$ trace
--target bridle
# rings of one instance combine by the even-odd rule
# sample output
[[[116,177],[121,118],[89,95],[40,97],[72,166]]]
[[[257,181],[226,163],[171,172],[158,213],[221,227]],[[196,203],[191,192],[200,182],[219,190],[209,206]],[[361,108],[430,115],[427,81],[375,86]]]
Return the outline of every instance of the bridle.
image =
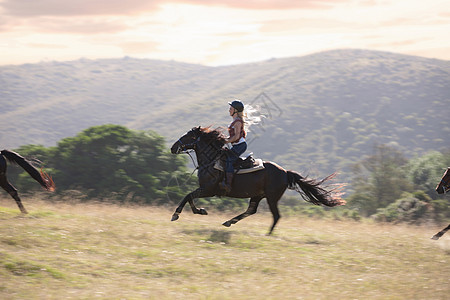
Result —
[[[196,140],[194,142],[187,144],[183,143],[181,140],[181,138],[177,139],[180,144],[177,149],[176,154],[184,153],[188,154],[192,161],[194,166],[195,166],[194,170],[191,175],[199,168],[198,164],[197,167],[194,159],[191,154],[193,151],[194,153],[197,147],[197,143],[199,142],[200,138],[200,136],[197,136]]]
[[[178,139],[179,144],[180,142],[180,146],[178,146],[178,148],[176,152],[178,154],[183,153],[181,152],[188,153],[189,155],[189,150],[195,150],[200,139],[200,136],[198,136],[194,142],[187,144],[186,144],[181,141],[181,137],[180,139]]]
[[[215,158],[209,163],[200,167],[198,164],[196,167],[196,163],[194,159],[191,154],[191,153],[196,151],[197,150],[197,146],[200,140],[201,136],[191,130],[196,138],[194,142],[190,143],[187,144],[181,141],[180,137],[177,142],[179,143],[179,145],[176,152],[177,154],[184,153],[188,154],[190,157],[195,167],[194,171],[194,173],[196,169],[202,169],[208,167],[216,162]]]

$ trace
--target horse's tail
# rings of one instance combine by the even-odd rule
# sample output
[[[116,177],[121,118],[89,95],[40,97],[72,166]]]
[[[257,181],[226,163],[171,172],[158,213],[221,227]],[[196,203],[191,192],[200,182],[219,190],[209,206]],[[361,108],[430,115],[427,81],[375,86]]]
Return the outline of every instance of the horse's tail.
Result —
[[[51,176],[50,176],[41,169],[40,171],[33,166],[30,162],[20,155],[12,151],[6,150],[2,150],[0,153],[2,155],[10,162],[15,163],[22,167],[26,172],[42,186],[46,189],[50,191],[55,191],[55,185],[53,181]]]
[[[336,172],[330,175],[321,180],[317,180],[305,178],[296,172],[292,171],[287,171],[288,181],[288,188],[297,191],[302,197],[305,201],[310,202],[316,205],[323,205],[331,207],[345,205],[346,201],[341,198],[343,193],[339,191],[342,189],[343,185],[337,185],[328,190],[321,186],[325,182],[331,179],[336,176]]]

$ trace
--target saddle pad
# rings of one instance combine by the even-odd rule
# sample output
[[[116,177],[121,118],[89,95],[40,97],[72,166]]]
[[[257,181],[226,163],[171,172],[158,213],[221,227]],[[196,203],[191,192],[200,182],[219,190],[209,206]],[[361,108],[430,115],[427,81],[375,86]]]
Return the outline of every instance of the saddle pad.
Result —
[[[251,168],[241,169],[240,168],[236,174],[243,174],[257,171],[265,168],[263,164],[263,163],[262,159],[255,159],[255,165]],[[216,169],[222,171],[224,171],[223,167],[220,162],[219,160],[215,162],[214,167]]]

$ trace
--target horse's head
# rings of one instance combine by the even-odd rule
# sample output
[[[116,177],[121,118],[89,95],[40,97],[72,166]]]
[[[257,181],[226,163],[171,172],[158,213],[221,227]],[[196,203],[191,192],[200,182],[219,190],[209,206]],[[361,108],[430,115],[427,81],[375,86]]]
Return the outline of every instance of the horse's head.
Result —
[[[439,184],[437,185],[436,190],[438,194],[443,194],[449,191],[450,191],[450,167],[449,167],[444,174]]]
[[[174,154],[178,154],[190,149],[202,148],[203,150],[208,149],[220,150],[225,143],[225,138],[219,130],[208,127],[199,127],[201,126],[193,128],[175,142],[171,148],[171,152]]]
[[[171,153],[174,154],[178,154],[190,149],[195,149],[196,145],[199,140],[201,134],[201,130],[200,125],[199,127],[195,127],[193,128],[181,137],[172,145],[171,149]]]

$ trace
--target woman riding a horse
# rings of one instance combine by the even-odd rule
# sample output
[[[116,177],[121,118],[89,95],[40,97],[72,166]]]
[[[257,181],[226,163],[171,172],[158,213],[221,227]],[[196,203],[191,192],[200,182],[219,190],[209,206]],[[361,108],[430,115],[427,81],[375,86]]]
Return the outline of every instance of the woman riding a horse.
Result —
[[[278,202],[287,188],[297,191],[307,201],[314,204],[332,207],[346,204],[339,191],[340,185],[328,189],[324,184],[336,174],[330,175],[321,180],[310,179],[302,176],[296,172],[285,169],[275,163],[268,161],[261,161],[261,168],[254,169],[249,172],[242,172],[235,175],[232,163],[247,147],[245,140],[244,121],[242,117],[243,105],[241,101],[236,100],[230,103],[230,116],[234,117],[229,129],[230,137],[224,137],[220,131],[206,127],[194,127],[176,141],[170,149],[173,154],[187,153],[191,150],[195,152],[197,158],[199,187],[185,196],[180,203],[172,216],[172,221],[177,221],[186,203],[190,204],[193,214],[207,215],[207,211],[203,208],[196,208],[194,199],[224,195],[220,186],[223,176],[223,172],[220,168],[216,168],[217,163],[222,159],[223,147],[227,142],[235,143],[228,154],[227,179],[226,185],[231,188],[226,193],[226,197],[239,198],[250,198],[247,210],[222,224],[228,227],[255,213],[261,200],[266,198],[270,210],[273,216],[273,222],[268,234],[272,233],[280,217],[278,206]],[[232,183],[233,175],[239,178]]]
[[[239,100],[235,100],[228,103],[230,106],[229,110],[229,114],[233,119],[228,128],[229,137],[225,139],[225,143],[231,143],[232,147],[227,151],[226,168],[225,167],[226,174],[223,180],[220,185],[221,189],[225,190],[228,194],[231,190],[231,186],[234,175],[234,169],[233,165],[235,161],[239,158],[239,156],[245,152],[247,148],[247,144],[245,139],[246,135],[246,132],[244,128],[244,104]]]

